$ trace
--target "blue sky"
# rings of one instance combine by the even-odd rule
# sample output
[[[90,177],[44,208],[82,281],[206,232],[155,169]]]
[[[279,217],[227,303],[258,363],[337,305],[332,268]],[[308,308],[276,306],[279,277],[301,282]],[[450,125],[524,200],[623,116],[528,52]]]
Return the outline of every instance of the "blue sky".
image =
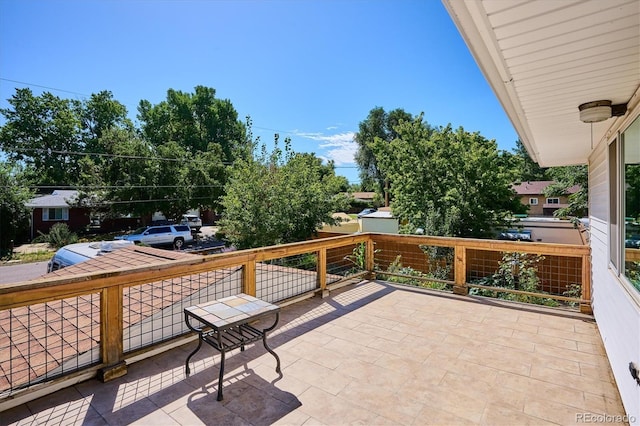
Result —
[[[120,0],[73,1],[69,0],[0,0],[0,105],[5,108],[16,87],[30,87],[37,95],[45,89],[60,97],[82,99],[101,90],[110,90],[116,99],[126,105],[130,116],[134,121],[141,98],[156,104],[166,98],[167,88],[191,92],[197,84],[216,88],[216,97],[230,100],[242,118],[251,115],[254,135],[271,143],[274,133],[291,137],[295,151],[311,152],[336,162],[337,172],[353,182],[358,180],[353,156],[356,146],[352,136],[372,108],[379,106],[388,111],[399,107],[414,115],[424,112],[425,121],[434,126],[452,125],[497,141],[499,148],[511,151],[518,136],[479,70],[440,0],[320,0],[316,1]]]

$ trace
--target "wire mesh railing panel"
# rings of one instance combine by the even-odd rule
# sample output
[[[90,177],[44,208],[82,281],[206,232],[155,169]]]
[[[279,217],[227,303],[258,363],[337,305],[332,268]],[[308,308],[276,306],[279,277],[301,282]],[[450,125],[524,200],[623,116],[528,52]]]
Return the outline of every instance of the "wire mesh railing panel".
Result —
[[[125,288],[123,294],[123,342],[124,352],[128,352],[170,339],[189,331],[184,322],[184,308],[194,305],[237,294],[242,292],[242,267],[209,271]]]
[[[256,264],[256,297],[268,302],[273,303],[315,290],[318,286],[317,269],[317,265],[318,259],[317,254],[314,252],[283,257],[269,260],[262,262]]]
[[[73,372],[100,362],[100,293],[86,295],[0,311],[0,397],[6,396],[19,389]]]
[[[360,243],[358,244],[351,244],[339,247],[331,248],[326,250],[326,259],[327,264],[326,271],[326,283],[329,284],[337,282],[354,275],[366,271],[366,243]]]
[[[577,257],[553,255],[543,255],[520,252],[502,252],[479,250],[467,250],[466,261],[466,267],[467,281],[471,287],[470,294],[494,297],[528,303],[557,307],[563,306],[576,307],[582,297],[582,259]],[[571,300],[558,299],[551,296],[569,297]],[[480,288],[475,285],[492,288]]]
[[[455,248],[422,244],[381,241],[376,243],[375,263],[377,277],[388,281],[439,290],[452,290],[454,281],[454,260]]]

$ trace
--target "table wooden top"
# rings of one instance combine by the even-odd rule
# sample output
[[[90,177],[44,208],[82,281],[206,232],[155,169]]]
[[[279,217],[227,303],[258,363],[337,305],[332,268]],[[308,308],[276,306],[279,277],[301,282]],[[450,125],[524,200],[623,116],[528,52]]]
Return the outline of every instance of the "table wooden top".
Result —
[[[210,326],[219,330],[235,326],[271,314],[278,312],[281,308],[276,305],[266,302],[252,296],[242,293],[237,295],[223,298],[185,308],[185,313]]]

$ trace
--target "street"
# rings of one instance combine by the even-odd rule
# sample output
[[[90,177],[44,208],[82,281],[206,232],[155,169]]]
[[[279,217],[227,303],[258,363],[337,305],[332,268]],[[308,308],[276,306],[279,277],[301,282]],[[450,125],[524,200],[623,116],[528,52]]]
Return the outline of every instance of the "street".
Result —
[[[47,270],[47,261],[37,262],[21,264],[7,264],[3,266],[0,266],[0,284],[12,283],[30,280],[46,274]]]

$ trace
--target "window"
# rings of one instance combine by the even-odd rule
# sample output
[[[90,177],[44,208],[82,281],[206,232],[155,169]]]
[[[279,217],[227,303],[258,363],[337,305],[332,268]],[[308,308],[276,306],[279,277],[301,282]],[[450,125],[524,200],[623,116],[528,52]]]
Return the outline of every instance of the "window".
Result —
[[[42,221],[69,221],[69,208],[42,208]]]
[[[615,140],[608,146],[609,198],[609,236],[610,262],[613,268],[617,271],[619,270],[619,260],[618,256],[620,251],[618,245],[619,240],[618,229],[618,192],[617,194],[618,183],[617,179],[618,173],[618,159],[617,140]]]
[[[624,275],[635,288],[640,292],[640,118],[636,118],[634,122],[625,131],[622,135],[622,155],[623,163],[621,181],[621,185],[623,189],[620,193],[623,200],[622,206],[623,210],[622,219],[624,219],[624,248],[622,248],[623,270]]]
[[[547,204],[559,204],[559,198],[547,198],[546,201]]]
[[[536,198],[529,198],[529,204],[532,205],[538,205],[538,199]]]
[[[169,233],[171,232],[171,228],[167,226],[165,227],[158,227],[150,228],[149,230],[149,234],[154,234]]]

